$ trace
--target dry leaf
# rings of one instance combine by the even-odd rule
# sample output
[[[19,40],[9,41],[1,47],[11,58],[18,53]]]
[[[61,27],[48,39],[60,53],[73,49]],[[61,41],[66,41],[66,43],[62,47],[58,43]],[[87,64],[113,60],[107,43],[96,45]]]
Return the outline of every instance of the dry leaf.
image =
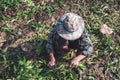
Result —
[[[104,23],[101,27],[100,32],[106,35],[109,35],[113,33],[113,30],[110,28],[105,24]]]
[[[45,0],[46,3],[50,2],[50,0]]]
[[[4,32],[1,32],[0,37],[0,48],[4,43],[5,39],[7,36],[8,35]]]
[[[56,21],[55,17],[51,17],[53,18],[48,19],[46,22],[48,26],[55,22]]]
[[[50,3],[50,0],[45,0],[45,3],[48,4]]]
[[[53,18],[52,16],[51,21],[54,22],[56,21],[54,16]]]

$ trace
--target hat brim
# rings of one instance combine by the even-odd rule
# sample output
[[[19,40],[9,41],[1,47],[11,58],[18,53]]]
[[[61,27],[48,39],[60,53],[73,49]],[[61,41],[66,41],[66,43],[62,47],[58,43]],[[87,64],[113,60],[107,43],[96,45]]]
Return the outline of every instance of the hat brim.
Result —
[[[65,30],[63,24],[62,23],[58,23],[56,26],[56,30],[59,35],[60,36],[65,39],[68,40],[75,40],[79,38],[80,38],[80,37],[82,34],[84,30],[84,23],[79,23],[78,28],[79,29],[73,32],[70,32]]]

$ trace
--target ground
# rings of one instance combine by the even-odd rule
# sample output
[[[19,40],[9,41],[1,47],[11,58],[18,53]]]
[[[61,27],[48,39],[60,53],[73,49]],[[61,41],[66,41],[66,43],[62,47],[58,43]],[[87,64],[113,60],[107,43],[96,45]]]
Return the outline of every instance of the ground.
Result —
[[[4,1],[6,0],[1,0],[0,3],[0,80],[12,79],[19,80],[42,80],[46,79],[53,80],[78,80],[76,79],[85,80],[119,80],[120,70],[120,31],[120,1],[118,0],[91,0],[93,1],[87,0],[16,0],[12,0]],[[68,12],[73,12],[78,14],[82,16],[85,22],[85,27],[88,29],[90,38],[92,40],[94,47],[94,51],[92,55],[80,62],[78,68],[74,69],[69,68],[67,67],[67,63],[73,58],[75,51],[72,51],[67,54],[63,55],[60,56],[62,57],[57,57],[57,63],[56,68],[52,69],[50,69],[46,66],[48,62],[48,55],[45,49],[46,42],[48,35],[54,26],[57,22],[57,21],[63,14]],[[100,30],[102,24],[106,24],[109,27],[113,29],[113,33],[111,35],[107,36],[101,33]]]

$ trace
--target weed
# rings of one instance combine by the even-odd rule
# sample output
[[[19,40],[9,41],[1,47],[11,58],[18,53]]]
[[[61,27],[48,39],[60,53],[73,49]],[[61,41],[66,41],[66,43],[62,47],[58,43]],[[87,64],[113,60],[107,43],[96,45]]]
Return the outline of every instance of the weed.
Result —
[[[0,40],[2,36],[4,41],[0,42],[3,45],[0,45],[0,79],[7,80],[7,79],[20,80],[34,80],[32,79],[39,80],[79,80],[84,80],[82,79],[89,80],[105,80],[103,79],[110,80],[119,80],[120,71],[119,69],[120,61],[119,57],[120,49],[119,45],[120,41],[120,32],[119,34],[120,26],[120,19],[119,15],[120,11],[120,6],[119,8],[120,1],[116,0],[97,0],[99,1],[94,0],[90,1],[91,0],[73,0],[69,1],[61,0],[1,0],[0,2]],[[95,46],[96,54],[92,54],[91,56],[80,62],[78,68],[74,69],[68,68],[67,69],[66,64],[74,57],[70,55],[68,57],[63,59],[62,57],[57,58],[57,61],[56,68],[52,69],[50,69],[46,66],[48,61],[48,55],[45,49],[45,48],[47,37],[53,27],[56,23],[50,24],[45,20],[50,20],[50,18],[54,16],[55,17],[57,23],[58,18],[65,12],[74,12],[82,16],[85,22],[85,26],[88,30],[92,41],[94,46]],[[103,24],[107,24],[114,31],[112,35],[108,36],[103,35],[100,31],[100,26]],[[21,49],[21,45],[23,45],[26,43],[30,44],[31,50],[25,51]],[[31,36],[26,38],[26,37],[28,33],[31,33],[29,32],[34,32],[28,36]],[[2,32],[6,33],[6,37],[5,35],[1,35]],[[16,44],[16,47],[13,47],[12,44]],[[36,16],[39,19],[37,20],[36,21]],[[5,51],[3,48],[4,46],[6,49]],[[35,34],[35,36],[32,35]],[[18,41],[20,40],[21,42]]]

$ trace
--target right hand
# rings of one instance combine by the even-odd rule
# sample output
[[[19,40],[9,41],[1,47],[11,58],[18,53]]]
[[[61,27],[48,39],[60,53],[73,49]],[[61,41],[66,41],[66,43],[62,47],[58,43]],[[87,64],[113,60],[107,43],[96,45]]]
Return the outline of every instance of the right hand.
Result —
[[[48,65],[46,65],[50,68],[55,68],[55,61],[49,61]]]

